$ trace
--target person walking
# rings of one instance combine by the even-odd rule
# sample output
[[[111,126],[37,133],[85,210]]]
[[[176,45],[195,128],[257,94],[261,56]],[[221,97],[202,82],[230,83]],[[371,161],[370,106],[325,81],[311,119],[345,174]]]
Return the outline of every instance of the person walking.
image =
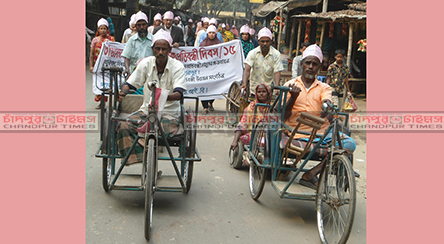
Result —
[[[203,40],[199,46],[200,47],[206,47],[222,43],[216,36],[217,30],[215,26],[213,25],[212,25],[208,27],[207,32],[207,37]],[[210,100],[203,100],[206,98],[202,98],[201,101],[203,108],[202,114],[206,114],[210,111],[214,111],[213,102],[214,104],[214,99]]]
[[[97,59],[100,53],[103,43],[104,43],[108,41],[114,42],[115,38],[114,37],[110,35],[109,28],[108,29],[109,24],[108,21],[103,18],[102,18],[98,20],[97,25],[97,30],[96,35],[91,42],[90,49],[89,65],[90,65],[89,71],[92,73]],[[95,98],[94,100],[100,104],[96,107],[96,109],[100,109],[101,104],[101,93],[99,94],[95,94]],[[95,90],[93,86],[93,91]]]

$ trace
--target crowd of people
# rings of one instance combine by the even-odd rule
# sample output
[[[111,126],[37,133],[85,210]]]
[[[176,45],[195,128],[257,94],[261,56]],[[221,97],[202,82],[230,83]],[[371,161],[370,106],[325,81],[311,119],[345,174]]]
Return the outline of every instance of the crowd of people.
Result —
[[[128,24],[128,28],[122,34],[121,42],[126,43],[125,48],[122,54],[124,61],[125,68],[124,75],[129,78],[140,60],[147,57],[154,56],[151,47],[153,35],[161,29],[168,32],[171,36],[173,40],[172,47],[191,46],[197,47],[215,45],[213,44],[228,42],[237,39],[241,40],[245,59],[250,51],[259,46],[258,40],[254,38],[255,30],[247,25],[242,26],[239,32],[235,25],[230,25],[227,23],[220,23],[214,18],[203,17],[199,20],[188,19],[185,26],[180,15],[175,16],[173,12],[167,10],[164,14],[158,13],[154,16],[152,22],[149,21],[147,16],[143,11],[139,11],[131,16]],[[97,24],[97,32],[96,37],[91,43],[90,66],[91,73],[103,42],[108,41],[115,41],[115,33],[111,18],[105,19],[101,18]],[[203,113],[206,114],[210,111],[214,111],[213,104],[214,100],[206,101],[202,100]],[[96,94],[95,99],[99,104],[95,109],[100,109],[101,94]],[[211,31],[219,42],[215,41],[212,35],[208,38],[209,26]],[[135,92],[137,94],[143,94],[143,86]]]
[[[174,16],[174,12],[168,11],[162,15],[159,13],[155,15],[151,26],[146,14],[140,11],[130,17],[129,28],[123,33],[122,40],[126,44],[122,54],[125,66],[125,74],[128,78],[125,84],[121,86],[121,96],[126,95],[130,89],[136,90],[144,95],[144,102],[140,109],[130,116],[131,118],[146,120],[147,112],[151,94],[146,86],[147,82],[157,80],[156,86],[169,90],[167,101],[162,118],[164,129],[170,135],[181,133],[179,123],[179,101],[186,90],[184,64],[168,56],[172,48],[184,46],[205,47],[231,41],[235,39],[240,39],[244,55],[244,69],[241,88],[249,88],[250,105],[246,107],[241,121],[236,128],[231,148],[235,149],[241,140],[245,145],[250,139],[251,126],[250,122],[256,120],[250,118],[254,113],[256,103],[270,103],[272,99],[271,87],[281,85],[281,73],[283,69],[280,52],[273,47],[273,33],[266,27],[259,30],[255,40],[255,30],[247,25],[243,25],[238,32],[236,27],[223,23],[218,24],[215,18],[202,17],[200,21],[188,19],[184,27],[180,16]],[[327,84],[317,80],[317,74],[322,64],[323,56],[321,49],[316,44],[302,43],[299,50],[302,54],[296,56],[293,63],[292,79],[282,85],[290,87],[285,114],[285,124],[294,127],[297,119],[301,112],[308,112],[321,117],[326,117],[320,112],[322,103],[326,101],[341,105],[340,98],[345,88],[350,93],[347,77],[349,73],[348,68],[343,62],[345,51],[337,50],[335,54],[336,61],[328,67]],[[139,144],[130,154],[129,150],[132,144],[138,129],[136,125],[129,122],[121,122],[118,127],[118,146],[122,155],[131,154],[128,164],[141,162],[143,149]],[[102,45],[106,41],[114,41],[114,37],[110,33],[110,25],[108,21],[102,18],[97,23],[97,31],[96,36],[91,42],[90,65],[91,73]],[[323,161],[319,165],[308,171],[302,177],[300,183],[309,187],[316,188],[319,174]],[[214,111],[213,100],[208,100],[201,98],[204,114]],[[347,153],[352,153],[356,146],[352,139],[344,135],[344,139]],[[304,138],[295,138],[293,144],[300,146],[304,144]],[[267,111],[260,107],[258,118],[265,115]],[[327,120],[318,133],[323,133],[329,124]],[[300,127],[301,130],[311,131],[311,128]],[[100,95],[96,95],[96,100],[100,101]]]

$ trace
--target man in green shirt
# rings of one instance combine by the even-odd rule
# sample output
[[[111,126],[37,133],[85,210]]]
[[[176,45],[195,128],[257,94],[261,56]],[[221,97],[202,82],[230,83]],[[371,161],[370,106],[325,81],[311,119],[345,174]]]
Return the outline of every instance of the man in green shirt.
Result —
[[[136,66],[138,60],[146,57],[153,56],[153,52],[151,46],[153,38],[152,34],[148,32],[148,19],[145,13],[139,11],[135,16],[137,34],[133,35],[128,41],[121,55],[124,59],[125,70],[124,73],[129,77]]]

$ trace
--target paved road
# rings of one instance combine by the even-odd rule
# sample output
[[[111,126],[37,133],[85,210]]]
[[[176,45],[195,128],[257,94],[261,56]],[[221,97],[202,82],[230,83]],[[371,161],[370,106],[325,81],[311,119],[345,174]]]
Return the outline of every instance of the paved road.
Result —
[[[198,133],[197,146],[202,158],[202,162],[196,163],[191,191],[187,194],[179,193],[156,193],[154,201],[153,236],[149,243],[316,243],[320,243],[317,231],[315,205],[310,201],[280,199],[271,186],[271,182],[267,181],[262,196],[256,202],[249,195],[247,167],[237,170],[231,168],[227,161],[228,149],[233,137],[233,133]],[[101,185],[101,159],[93,157],[98,147],[99,133],[88,133],[86,140],[86,244],[103,243],[146,243],[143,233],[144,199],[144,192],[119,191],[104,192]],[[355,221],[349,243],[366,243],[365,162],[365,137],[356,135],[358,146],[355,157],[355,166],[360,169],[361,178],[357,178],[358,186],[358,201]],[[93,95],[91,91],[91,74],[86,71],[86,105],[89,112],[98,104],[93,101]],[[225,100],[215,100],[216,112],[224,113]],[[138,166],[132,166],[131,170],[139,171]]]

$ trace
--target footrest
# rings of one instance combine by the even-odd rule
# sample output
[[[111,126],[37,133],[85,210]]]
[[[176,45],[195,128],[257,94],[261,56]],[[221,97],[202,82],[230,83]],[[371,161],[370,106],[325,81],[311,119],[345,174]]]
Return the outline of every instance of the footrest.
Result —
[[[284,198],[294,198],[306,200],[315,200],[316,198],[316,192],[315,190],[308,187],[303,186],[298,183],[293,182],[284,194],[283,189],[288,185],[288,181],[272,181],[272,185],[273,187],[279,195],[280,196]]]
[[[114,185],[114,189],[134,188],[143,189],[141,181],[141,175],[135,174],[120,174],[120,175]]]

